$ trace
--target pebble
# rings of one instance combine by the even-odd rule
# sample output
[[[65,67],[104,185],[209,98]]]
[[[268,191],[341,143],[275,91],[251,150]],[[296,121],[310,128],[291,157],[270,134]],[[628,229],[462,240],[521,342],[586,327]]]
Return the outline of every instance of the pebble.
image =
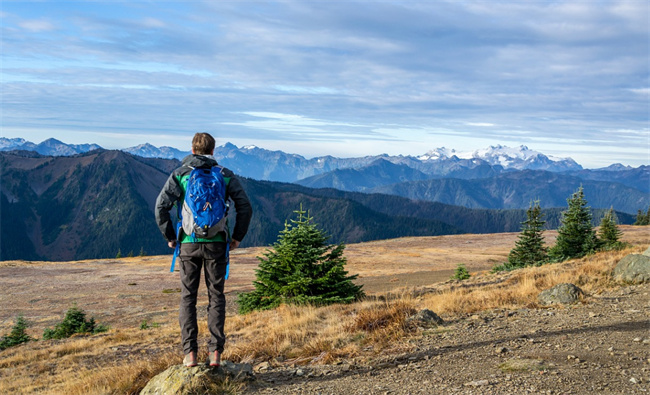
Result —
[[[489,381],[487,380],[476,380],[464,384],[464,386],[470,386],[477,387],[482,386],[489,385]]]

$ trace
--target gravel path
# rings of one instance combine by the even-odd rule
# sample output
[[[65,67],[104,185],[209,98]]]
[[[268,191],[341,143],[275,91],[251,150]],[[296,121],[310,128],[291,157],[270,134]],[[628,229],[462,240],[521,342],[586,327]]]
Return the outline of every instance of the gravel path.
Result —
[[[558,306],[545,309],[529,309],[490,311],[458,319],[413,340],[415,352],[399,355],[383,355],[368,361],[349,361],[333,366],[257,366],[256,382],[248,387],[246,394],[539,394],[650,394],[650,284],[613,289],[600,295],[591,295],[584,304],[567,307]]]

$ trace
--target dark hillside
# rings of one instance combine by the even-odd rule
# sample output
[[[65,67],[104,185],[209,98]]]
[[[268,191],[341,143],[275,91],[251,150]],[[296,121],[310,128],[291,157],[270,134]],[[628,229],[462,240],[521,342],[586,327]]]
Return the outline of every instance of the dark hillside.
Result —
[[[177,160],[139,158],[120,151],[95,150],[88,153],[65,157],[45,157],[37,154],[24,155],[18,152],[0,152],[2,171],[0,178],[0,227],[1,233],[0,260],[21,259],[70,260],[115,257],[119,250],[122,255],[145,253],[149,255],[171,253],[154,221],[153,208],[156,197],[172,169],[180,165]],[[312,189],[294,184],[260,181],[241,178],[255,211],[250,230],[242,246],[270,245],[275,242],[286,221],[301,204],[314,216],[324,231],[331,236],[331,242],[355,242],[411,236],[519,231],[521,222],[525,219],[525,210],[499,210],[473,209],[386,195],[343,192],[331,189]],[[557,227],[562,209],[545,209],[549,228]],[[634,222],[634,216],[618,213],[619,223],[626,224]],[[596,211],[595,222],[603,215]]]
[[[68,157],[47,157],[27,158],[11,153],[1,154],[3,167],[1,189],[4,198],[2,212],[12,212],[11,216],[2,216],[2,241],[16,237],[20,238],[24,247],[18,251],[8,248],[2,250],[2,259],[32,259],[35,255],[50,260],[64,260],[109,257],[115,256],[119,250],[124,255],[131,253],[137,254],[142,250],[147,253],[163,253],[167,250],[158,246],[159,236],[157,228],[152,220],[141,220],[151,217],[154,199],[167,175],[128,154],[118,151],[99,151]],[[10,236],[11,228],[24,228],[26,233],[19,236]]]
[[[180,163],[176,160],[144,159],[119,151],[98,150],[76,156],[62,157],[25,156],[15,152],[0,153],[3,171],[1,180],[2,206],[2,259],[31,259],[64,260],[114,257],[119,252],[123,255],[138,254],[142,251],[147,254],[165,254],[170,252],[154,221],[153,208],[156,198],[170,171]],[[459,234],[459,229],[432,219],[404,218],[374,211],[357,202],[339,198],[328,198],[310,194],[308,187],[298,193],[281,189],[283,184],[242,179],[255,210],[249,234],[244,241],[244,246],[269,245],[275,242],[286,221],[301,204],[315,216],[324,230],[332,236],[331,242],[352,242],[415,235]]]
[[[292,189],[296,185],[241,179],[255,211],[249,232],[244,245],[270,245],[277,240],[278,232],[284,228],[284,224],[287,219],[294,217],[293,212],[299,208],[301,204],[316,218],[316,222],[331,236],[330,242],[343,242],[347,243],[410,236],[453,234],[462,233],[458,228],[434,219],[425,219],[413,217],[405,217],[379,212],[352,200],[336,197],[324,197],[314,193],[312,189],[303,188],[299,191]]]
[[[437,179],[409,182],[378,187],[367,191],[378,193],[396,195],[412,199],[444,203],[472,208],[500,209],[527,208],[531,201],[539,199],[542,208],[560,207],[565,206],[567,198],[582,185],[590,207],[607,209],[613,206],[615,210],[630,213],[636,213],[638,209],[646,208],[650,203],[650,196],[645,192],[616,182],[594,181],[564,174],[535,170],[525,170],[514,172],[506,172],[490,178],[469,180],[455,179]]]
[[[427,219],[433,219],[450,224],[467,233],[485,233],[518,232],[521,228],[521,224],[526,218],[526,210],[522,209],[495,210],[485,209],[473,209],[434,202],[418,201],[393,195],[373,194],[354,192],[346,192],[334,189],[317,189],[309,192],[319,196],[353,200],[373,210],[399,216]],[[554,229],[559,226],[562,212],[567,207],[546,208],[543,211],[547,229]],[[633,224],[636,216],[626,213],[616,212],[618,224]],[[593,222],[597,226],[607,210],[603,209],[592,209]],[[291,184],[282,185],[289,190],[299,190],[303,187]]]

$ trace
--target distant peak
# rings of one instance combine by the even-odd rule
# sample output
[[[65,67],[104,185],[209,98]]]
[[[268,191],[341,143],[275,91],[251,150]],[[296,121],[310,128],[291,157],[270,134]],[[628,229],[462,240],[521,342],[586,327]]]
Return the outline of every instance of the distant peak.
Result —
[[[63,142],[54,138],[50,138],[45,140],[40,144],[64,144]]]
[[[455,149],[449,149],[445,147],[440,147],[429,151],[425,154],[418,157],[419,160],[439,160],[452,157],[457,154]]]
[[[232,149],[236,149],[239,148],[235,145],[229,142],[226,142],[225,144],[220,147],[225,148]]]

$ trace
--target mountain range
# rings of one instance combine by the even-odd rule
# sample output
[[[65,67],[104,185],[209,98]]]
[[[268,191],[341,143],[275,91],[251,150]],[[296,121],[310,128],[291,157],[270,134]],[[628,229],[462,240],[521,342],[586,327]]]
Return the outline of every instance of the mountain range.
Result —
[[[65,260],[115,257],[119,250],[123,254],[165,254],[170,252],[154,221],[153,206],[157,195],[172,169],[180,165],[177,159],[144,158],[123,152],[98,149],[86,153],[69,156],[45,156],[34,152],[18,151],[0,153],[0,260],[26,259]],[[341,191],[333,189],[314,189],[295,184],[241,178],[255,211],[252,224],[242,246],[271,245],[295,210],[302,204],[331,238],[330,242],[355,242],[409,236],[518,231],[525,216],[525,209],[504,210],[471,209],[434,202],[415,201],[404,197]],[[549,228],[558,226],[561,209],[544,209]],[[619,223],[633,223],[632,215],[618,212]],[[594,210],[594,221],[599,221],[605,210]]]
[[[572,158],[554,158],[523,146],[512,148],[496,145],[485,149],[461,153],[452,149],[438,148],[418,157],[410,156],[390,156],[386,154],[353,158],[338,158],[331,156],[325,156],[308,159],[300,155],[268,150],[253,146],[238,147],[230,143],[215,148],[215,157],[237,173],[247,177],[263,180],[291,182],[338,169],[365,167],[380,159],[396,164],[402,164],[426,174],[430,177],[444,177],[475,178],[479,176],[487,176],[505,171],[531,169],[557,172],[583,170]],[[20,150],[35,151],[43,155],[68,156],[100,148],[97,144],[71,145],[52,138],[37,144],[18,138],[14,139],[0,138],[0,151]],[[170,147],[157,147],[147,143],[122,150],[137,156],[153,158],[181,159],[190,152]]]
[[[634,214],[638,209],[650,206],[649,185],[650,167],[644,167],[609,171],[605,170],[569,172],[558,173],[541,170],[523,170],[489,174],[486,178],[477,173],[472,177],[431,178],[425,174],[404,165],[399,165],[380,159],[367,166],[356,169],[340,169],[296,181],[301,185],[313,188],[334,188],[339,190],[396,195],[416,200],[432,201],[472,208],[507,209],[527,207],[531,201],[539,200],[542,207],[562,207],[568,197],[582,185],[592,207],[599,208],[613,207],[618,210]]]
[[[332,188],[348,191],[391,194],[418,200],[434,201],[473,208],[526,208],[531,201],[539,199],[542,207],[562,207],[567,196],[582,185],[595,208],[613,207],[623,212],[634,213],[650,204],[650,166],[641,166],[637,168],[616,164],[600,169],[584,169],[571,158],[556,158],[531,150],[524,146],[513,148],[498,145],[471,152],[458,152],[452,149],[438,148],[418,157],[381,155],[352,158],[339,158],[328,156],[307,159],[299,155],[267,150],[253,146],[240,147],[227,143],[215,148],[215,158],[222,164],[242,176],[254,179],[295,183],[312,188]],[[102,148],[95,144],[71,145],[50,138],[37,145],[22,139],[0,138],[0,151],[25,150],[51,156],[70,156]],[[121,150],[136,156],[146,158],[181,159],[190,153],[170,147],[156,147],[147,143]]]

